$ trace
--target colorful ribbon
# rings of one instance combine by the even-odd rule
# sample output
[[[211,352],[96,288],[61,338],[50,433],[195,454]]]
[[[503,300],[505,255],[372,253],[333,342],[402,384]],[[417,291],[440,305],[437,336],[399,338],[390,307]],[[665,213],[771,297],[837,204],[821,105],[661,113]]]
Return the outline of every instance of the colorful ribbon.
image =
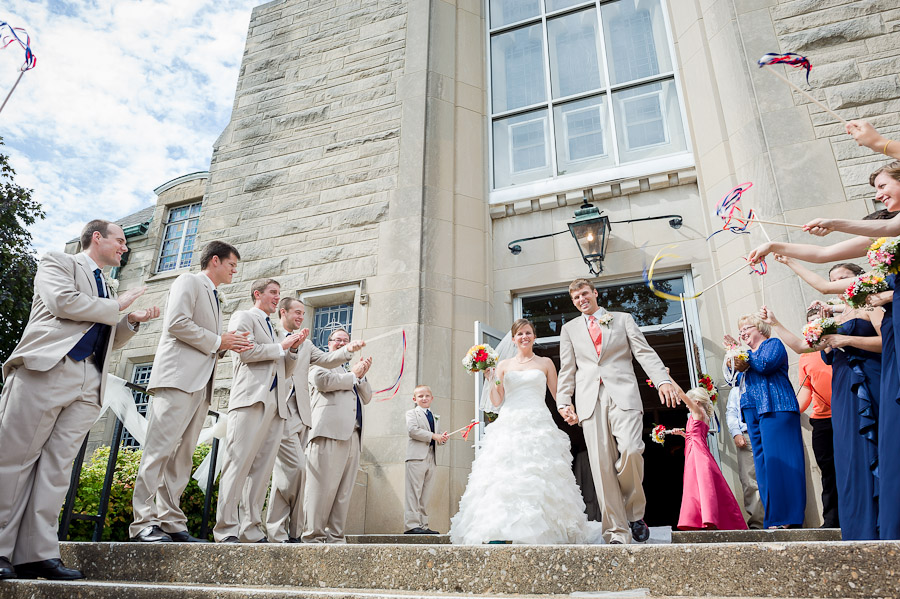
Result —
[[[0,37],[0,49],[4,49],[11,44],[18,43],[25,51],[25,61],[20,69],[22,72],[27,71],[35,67],[37,60],[30,46],[30,37],[23,28],[13,27],[8,22],[0,21],[0,33],[4,28],[8,29],[8,33],[3,33]],[[18,30],[25,37],[24,43],[17,33]]]
[[[809,82],[809,76],[811,69],[811,64],[807,58],[801,55],[793,53],[778,54],[774,53],[767,53],[757,61],[760,68],[770,65],[777,64],[785,64],[790,66],[802,68],[806,70],[806,75],[807,85]]]
[[[678,258],[679,256],[674,254],[662,253],[664,249],[671,249],[677,247],[673,245],[662,249],[658,252],[649,266],[649,268],[645,268],[643,275],[644,280],[650,290],[658,297],[672,301],[682,301],[686,299],[695,299],[701,295],[701,292],[689,297],[677,296],[655,288],[652,278],[654,270],[657,263],[664,258]]]
[[[390,396],[376,399],[376,401],[386,401],[391,399],[396,396],[399,390],[400,383],[405,367],[405,357],[407,346],[407,340],[405,330],[402,330],[402,347],[400,371],[394,384],[387,388],[375,392],[374,395],[377,396],[377,395],[390,392]]]
[[[754,214],[752,208],[745,217],[739,203],[743,194],[753,186],[753,182],[747,182],[737,186],[727,193],[717,205],[716,216],[720,217],[724,222],[723,228],[712,233],[707,239],[707,241],[718,233],[725,231],[729,231],[736,234],[750,234],[747,230],[752,221]]]
[[[478,424],[478,422],[473,420],[468,426],[464,428],[462,434],[462,438],[467,441],[467,438],[472,429]]]

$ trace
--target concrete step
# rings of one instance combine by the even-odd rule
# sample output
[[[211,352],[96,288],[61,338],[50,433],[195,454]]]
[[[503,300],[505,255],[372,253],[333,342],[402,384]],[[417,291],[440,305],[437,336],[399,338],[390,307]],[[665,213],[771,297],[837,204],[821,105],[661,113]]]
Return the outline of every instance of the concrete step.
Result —
[[[808,597],[900,597],[900,542],[819,542],[570,546],[506,545],[473,546],[429,545],[184,544],[90,543],[63,543],[62,556],[66,564],[83,570],[90,580],[142,583],[289,587],[451,593],[535,595],[566,595],[577,592],[623,591],[646,588],[655,596]]]
[[[450,538],[448,534],[430,535],[380,534],[370,534],[366,535],[346,535],[347,544],[411,544],[415,545],[430,544],[450,544]]]
[[[817,529],[782,529],[731,531],[673,531],[671,537],[672,543],[735,543],[758,542],[802,542],[825,541],[841,541],[841,529]]]
[[[120,599],[125,596],[131,599],[509,599],[510,595],[483,595],[341,589],[307,589],[292,587],[275,587],[219,586],[188,584],[142,583],[79,581],[66,582],[13,580],[0,582],[0,599]],[[635,589],[619,592],[576,593],[568,595],[515,595],[521,599],[646,599],[652,596],[647,589]],[[653,595],[653,599],[670,599]]]

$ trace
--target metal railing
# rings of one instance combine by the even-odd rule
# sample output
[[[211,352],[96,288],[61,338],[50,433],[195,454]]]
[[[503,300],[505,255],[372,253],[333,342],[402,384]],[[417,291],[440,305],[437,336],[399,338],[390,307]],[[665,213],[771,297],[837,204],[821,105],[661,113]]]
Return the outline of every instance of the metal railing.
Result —
[[[92,536],[92,542],[101,542],[104,531],[112,484],[123,433],[123,423],[116,417],[112,441],[98,508],[98,514],[74,513],[74,505],[89,438],[86,436],[73,465],[68,492],[63,507],[58,534],[58,540],[63,541],[67,539],[71,522],[77,520],[93,522],[94,526]],[[209,517],[219,443],[219,439],[214,437],[212,442],[210,462],[199,538],[206,539],[209,531]],[[145,387],[127,382],[125,386],[133,391],[148,393]],[[219,414],[211,410],[207,413],[218,420]]]

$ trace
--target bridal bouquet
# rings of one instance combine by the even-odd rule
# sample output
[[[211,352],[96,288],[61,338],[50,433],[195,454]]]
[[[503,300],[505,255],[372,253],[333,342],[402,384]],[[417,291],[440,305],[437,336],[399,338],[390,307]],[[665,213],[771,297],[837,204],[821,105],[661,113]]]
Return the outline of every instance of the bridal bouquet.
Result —
[[[875,273],[867,273],[856,277],[845,292],[844,297],[847,304],[854,308],[864,307],[868,296],[889,289],[884,277]]]
[[[823,336],[836,333],[838,326],[834,318],[818,318],[808,323],[803,327],[803,336],[809,347],[815,347],[820,341]]]
[[[470,374],[479,371],[483,371],[497,366],[499,357],[496,351],[490,345],[484,344],[476,345],[469,349],[465,357],[462,361],[464,367]]]
[[[731,348],[726,353],[726,361],[733,370],[737,372],[743,372],[749,369],[749,356],[748,351],[737,348]]]
[[[900,274],[900,237],[890,238],[882,237],[873,242],[867,252],[867,257],[869,262],[875,269],[875,270],[884,274]]]
[[[665,442],[665,436],[669,434],[675,434],[684,433],[684,429],[680,428],[677,428],[669,430],[663,425],[655,425],[651,432],[651,439],[656,443],[663,445]]]

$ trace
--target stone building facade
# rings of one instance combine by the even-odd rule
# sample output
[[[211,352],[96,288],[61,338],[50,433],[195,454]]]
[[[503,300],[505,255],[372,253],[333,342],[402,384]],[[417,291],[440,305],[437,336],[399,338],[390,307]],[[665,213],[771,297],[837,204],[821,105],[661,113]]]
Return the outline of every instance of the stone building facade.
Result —
[[[431,385],[443,429],[458,429],[476,416],[476,384],[459,363],[479,331],[504,330],[520,315],[535,318],[543,352],[555,357],[558,326],[575,311],[564,297],[569,280],[590,274],[569,234],[522,242],[518,255],[508,250],[511,241],[563,231],[586,196],[613,221],[601,275],[593,278],[611,303],[640,311],[645,331],[683,385],[707,371],[720,383],[721,335],[735,332],[737,318],[767,303],[792,328],[800,330],[804,306],[817,297],[786,268],[771,262],[767,276],[739,275],[688,303],[659,304],[646,293],[641,274],[657,251],[676,245],[657,269],[673,290],[690,294],[734,271],[763,236],[812,243],[831,243],[776,224],[740,236],[723,233],[706,240],[722,223],[713,215],[719,198],[740,182],[755,183],[743,201],[768,219],[801,224],[816,216],[863,215],[875,208],[867,174],[886,160],[856,146],[839,121],[754,63],[765,52],[801,52],[814,64],[808,84],[800,71],[785,74],[845,118],[866,118],[889,137],[900,129],[900,11],[891,0],[618,0],[590,2],[569,0],[277,0],[257,7],[252,15],[230,123],[215,144],[209,171],[165,184],[145,231],[128,240],[133,252],[120,274],[123,286],[148,284],[147,302],[161,303],[176,269],[159,272],[166,221],[174,208],[201,202],[196,244],[220,238],[238,246],[243,258],[233,284],[224,289],[227,313],[250,306],[249,282],[271,276],[311,307],[306,325],[335,306],[343,306],[355,338],[372,338],[402,328],[408,336],[405,371],[397,398],[369,405],[351,532],[398,532],[402,527],[405,432],[403,416],[416,383]],[[456,438],[439,451],[432,528],[446,531],[463,492],[474,453],[472,442]],[[648,488],[657,524],[671,523],[671,494],[652,490],[667,472],[679,486],[678,457],[648,446]],[[138,365],[151,361],[160,326],[154,322],[117,356],[114,373],[129,379]],[[389,386],[400,367],[399,335],[375,341],[367,350],[376,358],[370,377],[377,386]],[[717,446],[727,479],[738,488],[733,442],[724,433]],[[644,389],[648,420],[676,423],[686,415],[653,408],[653,391]],[[231,369],[226,358],[217,374],[216,401],[225,407]],[[807,526],[819,525],[818,489],[810,487]]]

